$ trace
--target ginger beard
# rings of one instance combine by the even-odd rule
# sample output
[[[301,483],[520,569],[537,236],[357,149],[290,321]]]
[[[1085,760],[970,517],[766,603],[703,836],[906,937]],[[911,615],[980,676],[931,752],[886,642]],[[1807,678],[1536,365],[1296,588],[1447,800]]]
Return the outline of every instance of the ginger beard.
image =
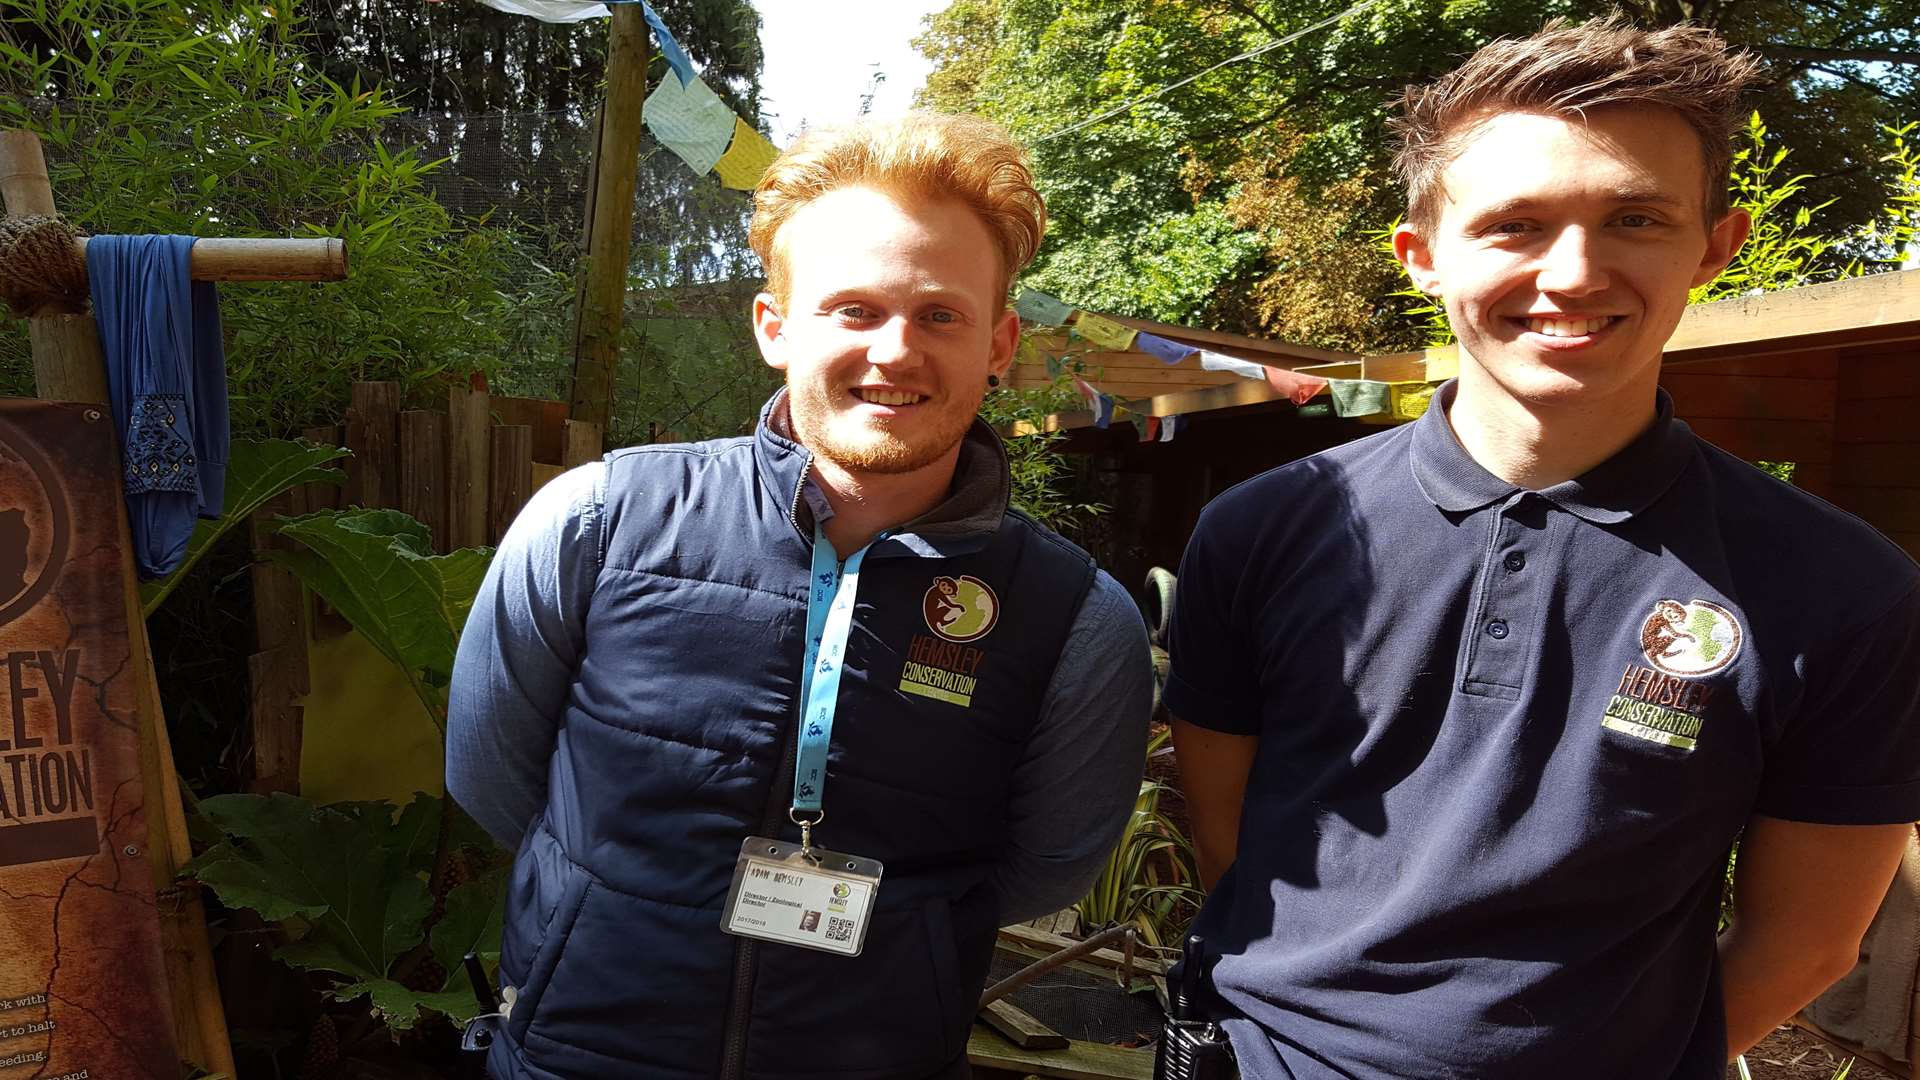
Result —
[[[983,395],[975,395],[970,402],[940,390],[912,407],[912,415],[899,417],[864,415],[858,404],[848,405],[858,383],[829,386],[818,381],[798,379],[790,371],[788,382],[790,416],[796,438],[814,454],[848,471],[889,475],[913,472],[933,464],[960,445],[970,427]]]

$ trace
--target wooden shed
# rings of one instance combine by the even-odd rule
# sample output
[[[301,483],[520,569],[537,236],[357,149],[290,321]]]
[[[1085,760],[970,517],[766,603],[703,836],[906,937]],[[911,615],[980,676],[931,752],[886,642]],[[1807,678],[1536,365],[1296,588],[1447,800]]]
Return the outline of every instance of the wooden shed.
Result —
[[[1674,399],[1677,414],[1705,438],[1747,460],[1794,464],[1793,482],[1859,516],[1920,558],[1920,361],[1920,269],[1691,307],[1668,345],[1662,382]],[[1202,368],[1197,355],[1171,366],[1138,351],[1082,353],[1091,380],[1129,410],[1182,418],[1174,441],[1142,443],[1129,423],[1096,429],[1090,412],[1062,413],[1051,422],[1068,433],[1067,452],[1092,455],[1112,511],[1103,524],[1102,556],[1122,582],[1139,582],[1150,566],[1175,567],[1200,509],[1221,490],[1271,467],[1380,430],[1372,421],[1308,416],[1263,381]],[[1126,326],[1243,359],[1334,378],[1435,380],[1452,374],[1452,349],[1367,357],[1113,316]],[[1016,367],[1013,386],[1045,383],[1039,364]],[[1039,340],[1043,351],[1064,351],[1064,334]]]

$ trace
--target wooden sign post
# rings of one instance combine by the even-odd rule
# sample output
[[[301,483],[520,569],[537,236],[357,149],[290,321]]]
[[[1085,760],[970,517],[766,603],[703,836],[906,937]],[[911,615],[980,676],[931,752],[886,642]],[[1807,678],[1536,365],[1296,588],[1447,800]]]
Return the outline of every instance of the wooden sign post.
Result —
[[[40,1076],[74,1070],[60,1059],[63,1016],[86,1016],[121,1042],[129,1064],[91,1075],[144,1076],[133,1064],[176,1054],[210,1072],[234,1075],[234,1066],[198,891],[175,883],[190,854],[184,814],[141,609],[124,500],[119,489],[120,457],[111,439],[105,362],[92,315],[44,313],[28,319],[39,399],[76,403],[73,420],[54,407],[17,408],[0,431],[0,496],[14,473],[28,478],[12,483],[42,494],[0,512],[0,534],[9,527],[7,510],[18,510],[25,537],[51,536],[58,506],[98,505],[90,523],[65,514],[71,529],[104,530],[105,551],[118,547],[117,568],[97,567],[91,577],[110,582],[116,568],[125,646],[116,626],[108,625],[102,651],[124,650],[125,660],[108,671],[88,714],[105,720],[90,726],[64,712],[53,713],[57,740],[22,722],[20,734],[61,750],[34,759],[50,759],[37,816],[51,847],[30,854],[53,854],[66,861],[38,861],[30,870],[73,866],[68,883],[85,882],[87,868],[101,862],[123,871],[146,868],[148,880],[129,883],[127,873],[113,882],[135,898],[152,895],[165,999],[142,1000],[149,970],[138,955],[88,971],[86,978],[52,987],[1,987],[0,1035],[20,1025],[45,1055]],[[345,246],[338,240],[209,240],[194,245],[190,273],[199,280],[338,280],[345,276]],[[9,217],[55,216],[52,190],[39,140],[30,131],[0,131],[0,198]],[[13,717],[21,718],[21,689],[44,696],[30,705],[45,712],[71,690],[85,656],[78,650],[41,649],[29,663],[47,685],[15,682]],[[85,438],[76,424],[104,424],[103,469],[53,469],[47,480],[26,459],[49,441]],[[90,937],[134,940],[124,926],[86,926],[85,905],[61,902],[48,933],[55,972],[64,961],[61,951]],[[87,842],[99,850],[84,861],[73,853],[88,816],[80,810],[83,794],[99,827]],[[51,541],[34,540],[25,550],[39,553],[27,564],[46,578]],[[38,1023],[12,1024],[22,1008],[42,1008]],[[125,837],[126,823],[144,819],[144,840]],[[124,762],[138,763],[129,776],[111,773]],[[99,749],[80,745],[81,735],[102,739]],[[0,975],[22,954],[0,957]],[[130,1039],[126,1030],[143,1024],[150,1030]],[[0,1041],[0,1065],[15,1043]],[[76,483],[105,489],[82,493]],[[8,539],[0,535],[0,563]],[[0,830],[21,820],[0,820]]]

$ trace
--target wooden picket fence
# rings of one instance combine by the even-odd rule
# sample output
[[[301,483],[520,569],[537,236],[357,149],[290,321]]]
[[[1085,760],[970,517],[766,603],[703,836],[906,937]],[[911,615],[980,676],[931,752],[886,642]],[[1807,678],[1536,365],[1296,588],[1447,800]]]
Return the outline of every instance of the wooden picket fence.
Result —
[[[250,569],[258,650],[249,658],[250,708],[254,750],[252,791],[298,791],[302,725],[300,700],[312,687],[307,651],[309,638],[345,630],[339,618],[315,609],[295,576],[263,556],[265,552],[293,543],[275,534],[273,519],[346,506],[399,509],[421,521],[431,532],[436,553],[496,543],[536,489],[566,469],[600,457],[603,434],[597,425],[570,420],[565,402],[498,396],[460,386],[448,388],[445,409],[403,409],[399,382],[363,382],[352,385],[351,404],[341,424],[307,429],[305,437],[320,444],[345,446],[353,455],[344,461],[346,485],[310,484],[289,491],[258,511],[249,524],[255,558]]]

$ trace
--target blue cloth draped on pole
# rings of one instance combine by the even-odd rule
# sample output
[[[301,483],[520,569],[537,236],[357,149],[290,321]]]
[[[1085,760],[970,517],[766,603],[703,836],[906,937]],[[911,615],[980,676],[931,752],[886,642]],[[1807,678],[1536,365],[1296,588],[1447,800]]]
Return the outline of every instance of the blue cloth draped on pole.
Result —
[[[182,562],[197,519],[218,517],[222,511],[230,428],[222,333],[214,284],[190,280],[191,236],[95,236],[88,242],[86,258],[91,293],[106,363],[111,412],[125,457],[124,482],[136,564],[143,580],[165,576]]]

